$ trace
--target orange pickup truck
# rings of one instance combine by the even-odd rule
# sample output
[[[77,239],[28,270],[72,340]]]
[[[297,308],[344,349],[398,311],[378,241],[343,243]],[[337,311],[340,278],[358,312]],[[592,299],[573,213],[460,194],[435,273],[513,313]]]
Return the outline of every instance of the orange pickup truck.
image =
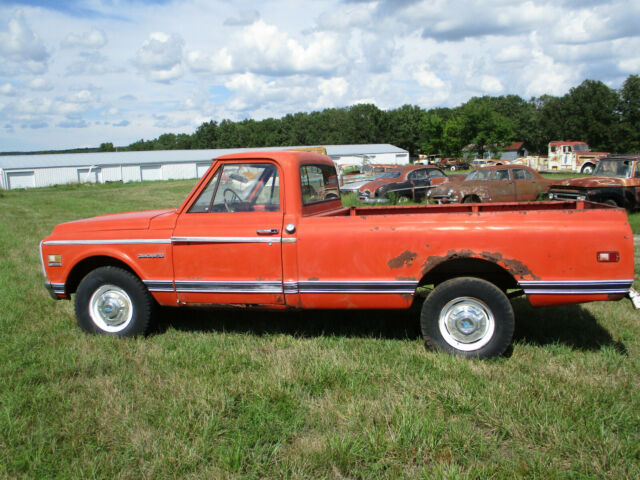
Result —
[[[74,299],[78,324],[84,331],[125,336],[143,334],[150,328],[156,306],[234,305],[276,309],[407,309],[428,291],[419,317],[426,346],[466,356],[489,357],[501,355],[511,342],[515,322],[510,298],[524,294],[534,306],[617,300],[629,295],[634,277],[633,238],[624,210],[583,201],[362,207],[343,207],[339,197],[336,171],[329,157],[309,152],[273,151],[228,155],[217,159],[179,208],[100,216],[59,225],[41,242],[41,256],[48,289],[55,299]]]

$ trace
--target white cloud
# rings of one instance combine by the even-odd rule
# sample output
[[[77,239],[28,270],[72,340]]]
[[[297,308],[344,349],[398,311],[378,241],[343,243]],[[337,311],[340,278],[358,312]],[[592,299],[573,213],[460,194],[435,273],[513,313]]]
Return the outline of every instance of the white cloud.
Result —
[[[8,83],[4,83],[6,84],[0,85],[0,94],[2,95],[9,96],[13,96],[17,94],[17,92],[15,88],[12,84]]]
[[[321,94],[314,104],[314,108],[324,108],[344,105],[345,103],[344,99],[348,92],[349,88],[349,84],[347,80],[341,77],[334,77],[336,78],[321,79],[318,84],[318,89]]]
[[[511,44],[500,50],[495,57],[495,60],[500,63],[522,62],[527,60],[531,54],[530,50],[522,45],[515,44]]]
[[[153,32],[138,51],[135,58],[134,63],[150,80],[163,83],[169,83],[179,78],[183,75],[182,61],[182,53],[184,42],[179,35],[171,35],[160,32]]]
[[[343,52],[337,36],[329,33],[313,33],[304,38],[304,43],[282,31],[278,27],[259,20],[241,30],[231,38],[227,46],[217,48],[213,53],[196,50],[189,51],[186,57],[186,62],[193,71],[218,74],[223,73],[240,73],[248,71],[262,74],[278,76],[283,75],[293,75],[302,73],[317,74],[333,73],[346,63],[347,57]]]
[[[27,87],[32,90],[43,91],[51,91],[54,87],[51,81],[42,77],[36,77],[27,82]]]
[[[19,11],[8,23],[8,31],[4,32],[0,32],[0,55],[19,63],[26,72],[40,73],[46,71],[49,55],[42,40],[31,29],[27,23],[22,12]]]
[[[427,66],[423,66],[414,71],[412,76],[417,82],[420,86],[426,87],[432,89],[440,89],[446,86],[445,82],[440,79],[433,71],[429,70]]]
[[[497,77],[489,75],[482,75],[480,78],[480,86],[483,92],[485,93],[494,95],[503,92],[504,88],[501,81]]]
[[[187,53],[185,61],[190,68],[195,72],[207,72],[217,74],[221,74],[233,72],[233,60],[227,48],[224,47],[212,54],[208,54],[198,50],[194,50]]]
[[[256,10],[250,10],[241,12],[237,17],[230,17],[225,20],[223,24],[226,26],[242,26],[249,25],[255,22],[260,19],[260,13]]]
[[[99,49],[106,45],[107,41],[107,36],[103,31],[97,28],[93,28],[88,32],[77,34],[70,33],[61,43],[62,46],[66,48],[82,48]]]

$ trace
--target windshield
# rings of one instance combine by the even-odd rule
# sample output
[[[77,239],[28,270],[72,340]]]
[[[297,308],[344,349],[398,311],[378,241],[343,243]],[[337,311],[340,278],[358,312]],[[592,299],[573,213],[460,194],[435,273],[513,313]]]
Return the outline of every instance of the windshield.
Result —
[[[604,159],[599,162],[595,169],[593,176],[613,177],[628,178],[630,177],[632,168],[632,162],[628,160],[610,160]]]
[[[468,175],[465,179],[465,181],[482,180],[480,181],[487,180],[490,175],[492,171],[487,169],[478,169]]]
[[[582,144],[576,144],[578,145],[574,145],[574,150],[577,151],[588,151],[589,149],[588,145]]]

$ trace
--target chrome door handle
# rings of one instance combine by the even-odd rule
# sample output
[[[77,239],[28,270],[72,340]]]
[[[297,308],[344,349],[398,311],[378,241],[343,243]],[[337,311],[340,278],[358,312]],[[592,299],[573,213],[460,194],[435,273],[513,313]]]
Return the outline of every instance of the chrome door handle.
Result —
[[[279,231],[278,229],[274,228],[270,229],[260,229],[255,232],[259,235],[274,235],[278,233]]]

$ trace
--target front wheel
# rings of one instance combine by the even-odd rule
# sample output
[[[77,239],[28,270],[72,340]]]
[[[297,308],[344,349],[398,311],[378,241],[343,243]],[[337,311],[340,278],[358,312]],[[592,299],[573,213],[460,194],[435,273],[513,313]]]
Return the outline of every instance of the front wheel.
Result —
[[[434,289],[424,302],[421,313],[421,329],[425,344],[430,349],[444,351],[467,357],[486,358],[496,357],[502,354],[511,343],[515,324],[513,309],[506,295],[493,284],[481,279],[472,277],[461,277],[444,281]]]
[[[106,266],[98,268],[87,274],[81,282],[75,296],[75,310],[78,323],[83,330],[89,333],[109,334],[126,337],[146,334],[151,324],[151,319],[155,304],[154,300],[143,283],[134,275],[128,271],[117,267]]]

